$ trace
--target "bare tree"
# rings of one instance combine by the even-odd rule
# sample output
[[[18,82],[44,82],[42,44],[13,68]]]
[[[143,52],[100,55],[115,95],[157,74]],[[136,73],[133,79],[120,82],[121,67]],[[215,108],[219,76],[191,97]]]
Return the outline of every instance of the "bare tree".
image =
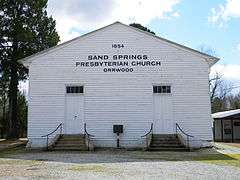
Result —
[[[218,72],[217,71],[209,81],[210,91],[210,97],[212,108],[212,112],[217,112],[226,110],[231,109],[229,98],[232,94],[233,87],[232,83],[224,79],[222,74]]]
[[[218,92],[218,97],[222,98],[220,99],[225,99],[230,95],[231,95],[233,88],[233,86],[231,82],[223,79],[222,82],[219,87]]]
[[[229,96],[228,95],[228,100],[230,109],[240,109],[240,93],[236,94],[233,94]]]
[[[210,99],[211,100],[212,110],[214,112],[215,112],[227,109],[228,103],[227,97],[230,95],[233,88],[232,84],[224,79],[222,74],[219,72],[215,72],[213,76],[209,78]],[[216,56],[216,53],[214,49],[205,45],[202,45],[198,47],[199,51],[212,56]]]
[[[223,81],[222,79],[222,75],[219,73],[217,72],[213,75],[215,76],[209,79],[210,92],[210,96],[211,104],[216,96],[217,96],[219,87],[220,87]]]
[[[211,56],[216,56],[216,51],[212,48],[203,44],[199,46],[198,50],[203,53],[207,54]]]

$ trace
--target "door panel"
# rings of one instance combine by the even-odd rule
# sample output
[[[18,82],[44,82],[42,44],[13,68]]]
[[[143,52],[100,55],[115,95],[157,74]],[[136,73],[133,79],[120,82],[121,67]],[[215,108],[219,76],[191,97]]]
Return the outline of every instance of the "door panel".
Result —
[[[224,120],[223,123],[223,140],[227,142],[231,142],[232,140],[232,127],[231,120]]]
[[[170,95],[154,95],[154,101],[153,99],[154,107],[153,111],[154,115],[154,133],[157,134],[171,134],[174,132],[174,128],[172,110],[172,96]]]
[[[233,123],[233,131],[234,139],[236,142],[240,142],[240,120],[234,120]]]
[[[66,127],[65,132],[67,134],[82,134],[83,132],[83,114],[84,110],[83,103],[84,96],[82,95],[66,95],[66,107],[65,105],[66,113],[65,123]]]

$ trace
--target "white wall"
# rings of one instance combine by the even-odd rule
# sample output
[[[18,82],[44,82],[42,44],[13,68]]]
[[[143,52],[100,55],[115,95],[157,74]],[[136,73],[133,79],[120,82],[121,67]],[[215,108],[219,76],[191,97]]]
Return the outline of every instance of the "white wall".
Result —
[[[53,130],[60,123],[64,121],[65,84],[75,83],[84,85],[84,120],[87,124],[89,133],[95,135],[95,143],[100,146],[115,146],[115,136],[112,132],[112,124],[124,124],[124,133],[121,137],[121,143],[130,146],[140,146],[139,138],[150,128],[150,123],[153,122],[153,100],[152,85],[155,83],[169,83],[172,85],[173,107],[173,121],[179,123],[184,130],[188,133],[203,139],[212,139],[209,93],[208,90],[208,74],[209,66],[203,58],[174,46],[144,33],[139,32],[119,24],[114,25],[83,37],[78,40],[61,47],[54,51],[50,51],[45,55],[39,56],[30,64],[30,79],[28,137],[31,141]],[[87,56],[92,54],[98,55],[105,54],[111,56],[115,54],[147,54],[149,59],[160,60],[162,64],[161,67],[134,67],[134,72],[125,73],[117,73],[103,72],[103,68],[85,67],[87,68],[75,67],[76,61],[87,61]],[[120,43],[126,46],[121,49],[114,49],[111,47],[113,43]],[[42,141],[38,141],[40,146]]]

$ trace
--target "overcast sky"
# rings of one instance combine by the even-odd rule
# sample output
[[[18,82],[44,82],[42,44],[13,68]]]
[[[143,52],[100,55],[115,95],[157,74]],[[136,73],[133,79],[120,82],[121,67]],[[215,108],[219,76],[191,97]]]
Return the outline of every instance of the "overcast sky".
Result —
[[[223,73],[225,78],[233,81],[235,85],[240,85],[240,0],[203,0],[199,1],[193,0],[49,0],[48,9],[48,13],[53,16],[57,23],[57,30],[61,38],[61,42],[69,40],[75,37],[109,24],[118,21],[128,24],[134,22],[140,23],[154,31],[157,35],[198,50],[202,46],[214,49],[216,55],[221,58],[221,61],[213,67],[213,71],[219,71]]]

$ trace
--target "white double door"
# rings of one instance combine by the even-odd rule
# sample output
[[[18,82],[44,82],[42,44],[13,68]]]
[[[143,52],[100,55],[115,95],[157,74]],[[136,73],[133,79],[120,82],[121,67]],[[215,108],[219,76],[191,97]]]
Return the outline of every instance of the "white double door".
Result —
[[[153,125],[153,133],[156,134],[170,134],[174,133],[174,128],[175,126],[173,122],[173,117],[172,100],[172,96],[170,95],[154,95],[153,100],[153,116],[154,120]]]
[[[84,132],[84,121],[83,123],[84,117],[84,96],[82,95],[75,95],[69,94],[71,95],[66,95],[65,110],[65,134],[83,134]]]

